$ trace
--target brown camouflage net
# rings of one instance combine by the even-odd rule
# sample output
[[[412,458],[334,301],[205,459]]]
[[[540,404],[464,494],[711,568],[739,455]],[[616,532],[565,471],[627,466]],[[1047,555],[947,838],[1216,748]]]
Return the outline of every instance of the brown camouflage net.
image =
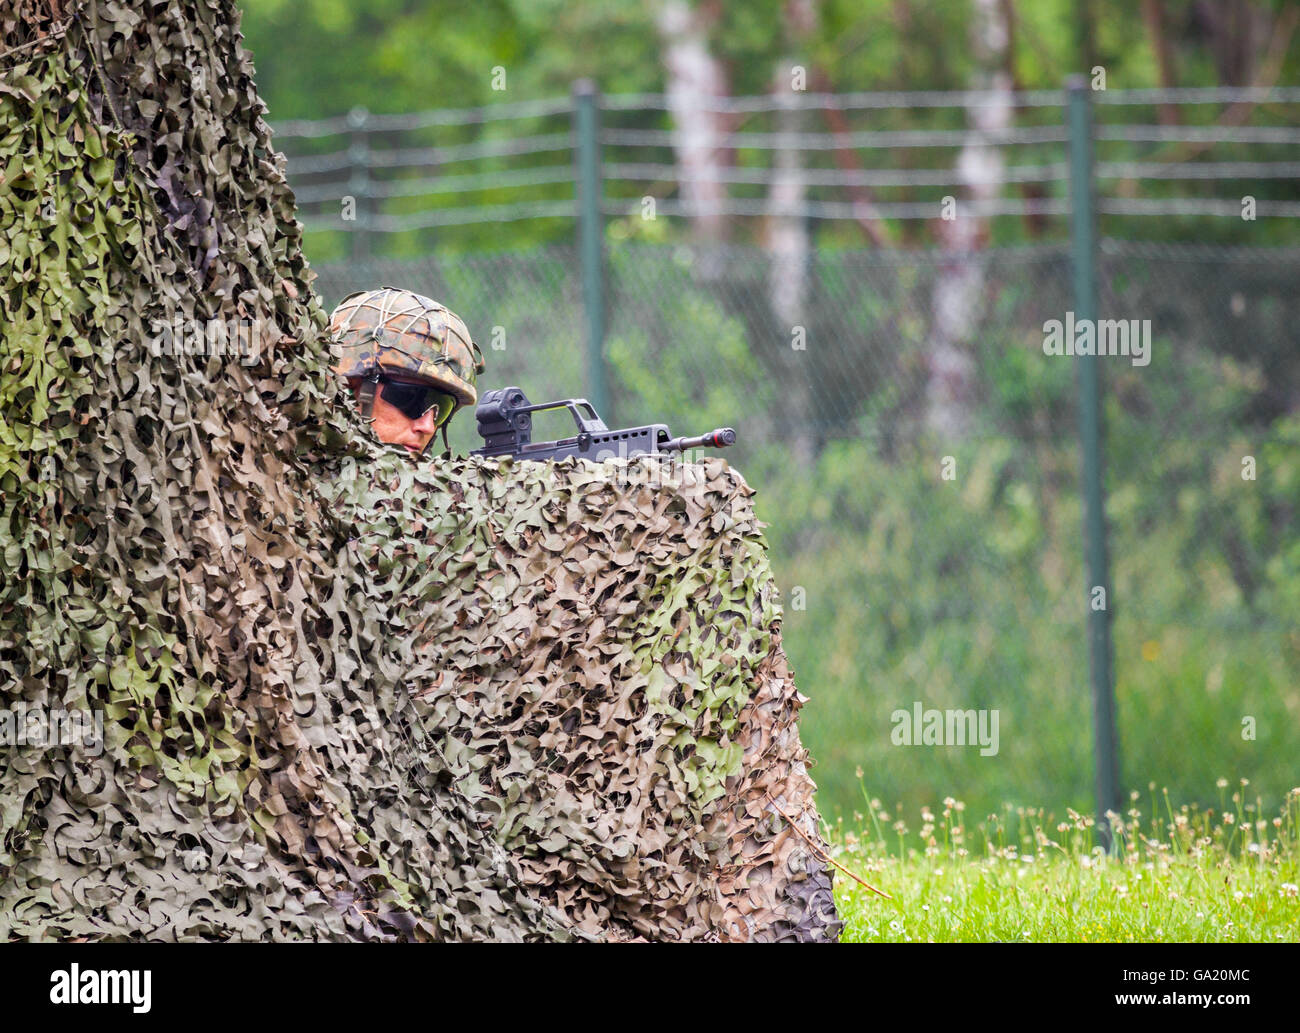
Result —
[[[183,939],[835,939],[838,929],[796,717],[800,701],[781,648],[775,590],[748,485],[720,459],[674,467],[660,461],[502,465],[470,459],[416,466],[370,438],[334,377],[281,159],[274,153],[231,3],[190,0],[159,7],[47,0],[3,8],[0,95],[0,265],[11,288],[0,294],[0,697],[7,708],[102,712],[103,753],[78,745],[0,747],[0,936]],[[253,348],[195,335],[251,325]]]

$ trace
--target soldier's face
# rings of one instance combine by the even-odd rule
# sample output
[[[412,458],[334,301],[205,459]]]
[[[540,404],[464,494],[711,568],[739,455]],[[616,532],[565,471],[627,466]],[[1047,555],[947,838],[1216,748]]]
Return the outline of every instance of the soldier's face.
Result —
[[[406,449],[413,459],[422,453],[437,430],[438,410],[435,406],[417,419],[412,419],[384,400],[383,395],[385,385],[380,384],[376,394],[372,416],[372,428],[378,439],[383,442],[400,445]],[[360,380],[352,380],[354,390],[359,386]]]

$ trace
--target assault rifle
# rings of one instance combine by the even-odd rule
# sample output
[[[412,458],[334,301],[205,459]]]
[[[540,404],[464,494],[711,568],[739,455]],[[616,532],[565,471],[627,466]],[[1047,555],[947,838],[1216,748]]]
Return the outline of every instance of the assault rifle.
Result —
[[[666,424],[657,424],[610,430],[585,399],[566,399],[532,405],[520,387],[511,386],[488,391],[476,407],[477,428],[485,446],[469,453],[487,458],[507,456],[532,461],[544,461],[576,456],[599,462],[609,458],[628,458],[640,454],[674,453],[697,447],[725,447],[734,444],[737,436],[732,428],[720,428],[698,437],[672,437]],[[578,433],[573,437],[538,443],[531,442],[532,412],[567,408],[574,418]]]

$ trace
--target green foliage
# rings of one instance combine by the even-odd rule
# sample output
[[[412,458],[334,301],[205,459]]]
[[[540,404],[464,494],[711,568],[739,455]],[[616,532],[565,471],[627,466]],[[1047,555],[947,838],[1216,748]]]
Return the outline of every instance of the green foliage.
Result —
[[[666,422],[676,434],[698,433],[733,421],[739,412],[767,410],[780,395],[779,385],[767,384],[755,394],[751,385],[761,380],[762,366],[751,349],[743,323],[723,309],[707,289],[693,282],[690,258],[680,252],[656,267],[656,282],[635,309],[624,308],[614,314],[606,343],[609,367],[613,376],[614,407],[621,423]],[[647,251],[615,248],[610,253],[611,277],[637,293],[634,286],[647,268]],[[655,258],[670,258],[667,250],[654,249]]]
[[[979,810],[1008,799],[1088,808],[1092,790],[1090,693],[1084,631],[1088,587],[1082,583],[1080,509],[1069,441],[1051,449],[1000,436],[982,438],[955,452],[957,480],[941,481],[941,455],[928,449],[899,463],[882,459],[871,442],[839,442],[826,449],[808,478],[766,467],[759,511],[768,523],[784,597],[798,584],[806,589],[806,610],[785,609],[785,636],[803,688],[812,697],[802,727],[815,758],[823,811],[842,814],[855,804],[851,772],[860,765],[883,794],[914,806],[955,784]],[[1225,475],[1216,450],[1188,449],[1177,439],[1139,465],[1116,446],[1110,480],[1116,678],[1124,775],[1133,782],[1157,780],[1187,799],[1225,768],[1246,773],[1267,800],[1277,800],[1295,776],[1289,760],[1300,752],[1300,642],[1294,630],[1296,572],[1293,525],[1300,502],[1295,479],[1294,420],[1275,426],[1258,448],[1272,463],[1266,485],[1243,482],[1231,447]],[[918,700],[935,709],[999,709],[1002,747],[996,758],[963,748],[897,747],[890,743],[891,713]],[[1235,582],[1224,542],[1242,524],[1259,588],[1249,601]],[[1140,428],[1117,418],[1109,440],[1117,444]],[[815,543],[800,543],[800,527],[810,516],[819,526]],[[1254,717],[1256,738],[1244,740],[1242,718]]]
[[[271,121],[339,115],[358,105],[383,114],[470,107],[566,96],[576,78],[589,77],[606,93],[664,92],[667,81],[658,5],[633,0],[563,3],[553,0],[503,0],[474,4],[341,0],[248,0],[242,24],[246,41],[258,58]],[[810,32],[791,31],[785,3],[690,4],[723,71],[729,95],[766,94],[787,60],[805,67],[814,78],[808,88],[845,93],[857,91],[966,90],[974,84],[977,67],[969,0],[822,0]],[[1067,77],[1104,67],[1108,90],[1157,87],[1161,81],[1150,32],[1137,4],[1083,5],[1065,0],[1015,4],[1009,68],[1018,89],[1059,89]],[[572,219],[548,218],[383,234],[376,248],[392,256],[525,248],[572,239]],[[1197,217],[1144,218],[1106,215],[1101,227],[1114,236],[1275,243],[1294,240],[1288,220]],[[1216,39],[1205,17],[1166,15],[1165,30],[1174,59],[1178,87],[1248,84],[1222,62],[1240,43]],[[570,185],[553,188],[493,189],[387,201],[385,211],[395,215],[437,205],[458,206],[574,196]],[[967,123],[963,109],[913,108],[854,115],[855,127],[875,130],[961,128]],[[503,125],[442,127],[420,138],[428,146],[568,130],[565,122],[526,121]],[[1107,191],[1151,197],[1232,197],[1236,187],[1214,182],[1133,180],[1106,184]],[[919,148],[865,153],[864,165],[908,169],[950,164],[956,156],[948,149]],[[823,249],[861,245],[862,229],[846,220],[815,223],[813,235]],[[492,158],[449,166],[450,173],[482,173],[570,159],[552,154],[522,159]],[[324,228],[312,231],[307,244],[318,262],[347,252],[349,234]],[[1103,160],[1177,158],[1176,148],[1109,143],[1099,155]],[[662,129],[669,125],[663,112],[611,112],[606,119],[621,128]],[[992,223],[996,243],[1017,243],[1041,234],[1024,220],[1004,217]],[[878,201],[938,201],[950,187],[877,189]],[[1059,145],[1028,145],[1015,150],[1015,164],[1049,164],[1065,160]],[[1248,187],[1258,199],[1295,199],[1293,181],[1256,179]],[[1221,144],[1203,157],[1221,161],[1260,160],[1258,146]],[[1100,111],[1098,118],[1157,122],[1155,106]],[[900,241],[931,240],[931,229],[918,221],[887,226]],[[1060,124],[1058,108],[1034,108],[1016,114],[1021,125]],[[1276,81],[1286,85],[1300,80],[1300,49],[1290,47]],[[1180,114],[1190,124],[1210,125],[1223,116],[1219,109],[1188,106]],[[647,184],[608,182],[607,195],[638,201]],[[773,131],[770,114],[749,114],[737,129]],[[1262,108],[1251,113],[1252,124],[1285,124],[1285,113]],[[754,239],[761,230],[756,221],[734,220],[736,239]],[[626,150],[625,160],[665,160],[662,149]],[[681,240],[685,228],[665,218],[655,230]],[[828,152],[804,155],[809,164],[833,169],[834,157]],[[734,197],[760,196],[758,189],[735,184]],[[1049,197],[1065,198],[1065,183],[1047,184]],[[492,89],[496,69],[506,71],[506,89]],[[806,131],[825,131],[826,121],[814,114]],[[1264,54],[1256,44],[1250,69],[1257,72]],[[337,151],[346,139],[315,142]],[[1281,4],[1266,5],[1276,24]]]

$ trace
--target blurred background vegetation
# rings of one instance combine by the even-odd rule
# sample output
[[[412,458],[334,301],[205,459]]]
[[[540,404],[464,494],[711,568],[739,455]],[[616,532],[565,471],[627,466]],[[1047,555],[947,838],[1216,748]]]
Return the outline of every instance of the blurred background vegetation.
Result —
[[[1063,142],[1026,138],[999,150],[961,139],[946,147],[855,147],[844,133],[968,130],[982,116],[965,101],[927,107],[906,99],[845,112],[807,108],[791,123],[778,107],[703,120],[698,131],[721,141],[696,177],[724,176],[714,198],[767,200],[782,183],[804,201],[934,205],[929,218],[792,217],[775,202],[768,214],[644,219],[629,213],[647,195],[669,206],[687,196],[681,174],[644,182],[607,176],[604,232],[610,417],[626,424],[665,421],[677,434],[735,425],[742,443],[728,456],[755,488],[785,606],[785,643],[808,703],[801,723],[827,817],[864,809],[857,769],[873,795],[908,808],[958,795],[979,815],[1009,803],[1090,810],[1093,773],[1074,363],[1043,355],[1043,323],[1073,308],[1066,209],[1034,204],[1068,201]],[[574,79],[591,77],[607,97],[637,92],[667,99],[603,112],[606,127],[669,132],[724,99],[778,95],[797,66],[816,92],[978,90],[995,100],[1060,88],[1067,75],[1105,73],[1106,91],[1300,85],[1299,6],[1279,0],[1144,0],[1130,4],[1045,0],[832,0],[424,3],[406,0],[244,0],[243,30],[273,126],[285,125],[291,183],[325,199],[307,206],[308,247],[326,306],[352,290],[391,282],[433,295],[464,317],[489,360],[484,385],[522,384],[534,401],[587,393],[584,313],[573,217],[470,221],[370,234],[362,254],[335,201],[356,170],[312,178],[294,165],[347,145],[348,133],[293,136],[291,123],[342,116],[357,106],[392,115],[568,98]],[[1288,214],[1251,220],[1217,214],[1132,214],[1120,201],[1273,202],[1280,214],[1300,198],[1300,176],[1277,174],[1298,148],[1281,140],[1300,123],[1300,103],[1244,99],[1174,104],[1172,92],[1126,107],[1095,104],[1099,125],[1151,127],[1150,139],[1099,138],[1101,222],[1102,315],[1152,320],[1151,365],[1109,358],[1102,369],[1116,679],[1124,787],[1168,786],[1175,799],[1216,804],[1216,778],[1248,778],[1270,808],[1300,779],[1300,350],[1297,346],[1300,222]],[[998,708],[1001,751],[891,746],[890,714],[918,699],[931,708]],[[424,126],[367,139],[370,148],[447,147],[568,130],[567,111],[515,120]],[[377,212],[391,217],[574,197],[573,181],[388,198]],[[573,157],[524,153],[374,175],[387,184],[548,168]],[[721,144],[734,133],[828,133],[834,146],[797,154]],[[618,161],[690,166],[700,155],[676,139],[624,147]],[[1010,214],[945,223],[937,213],[942,196],[1013,201]],[[1060,127],[1061,107],[1012,104],[1004,128]],[[950,167],[951,180],[865,187],[872,173],[910,173]],[[458,452],[477,446],[472,419],[462,415],[451,436]],[[1226,130],[1220,143],[1186,143],[1180,130]],[[1038,181],[1017,181],[1006,169],[1060,166]],[[771,176],[751,184],[726,182],[726,173],[749,169]],[[845,184],[818,186],[814,170],[845,173]],[[956,479],[941,479],[942,457],[956,459]]]

